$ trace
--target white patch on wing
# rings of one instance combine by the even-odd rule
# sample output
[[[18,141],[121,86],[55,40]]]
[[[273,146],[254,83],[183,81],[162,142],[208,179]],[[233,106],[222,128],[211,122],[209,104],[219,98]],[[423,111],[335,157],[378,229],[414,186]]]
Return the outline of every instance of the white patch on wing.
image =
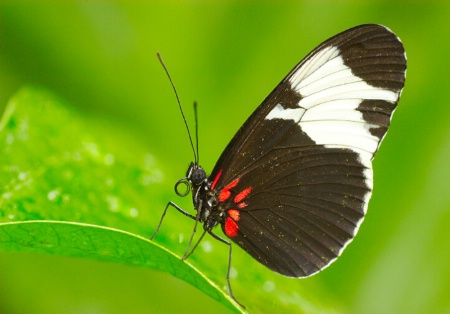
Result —
[[[299,122],[304,114],[305,113],[305,109],[301,108],[292,109],[288,108],[285,109],[281,104],[277,104],[269,113],[265,118],[267,120],[277,119],[292,120],[296,122]]]
[[[317,144],[338,146],[342,148],[348,148],[358,152],[364,151],[365,152],[375,153],[378,147],[379,142],[379,138],[371,134],[363,123],[356,123],[352,121],[335,120],[329,121],[322,121],[314,121],[300,122],[300,125],[303,131]]]
[[[334,146],[351,149],[359,153],[367,152],[373,155],[376,151],[380,142],[379,138],[371,134],[370,129],[379,127],[369,124],[365,121],[362,113],[357,110],[362,101],[369,99],[382,100],[394,103],[398,98],[399,94],[389,90],[372,86],[359,77],[354,75],[349,67],[345,65],[338,47],[329,46],[324,48],[305,61],[302,65],[289,79],[292,89],[301,95],[298,107],[306,109],[299,124],[303,131],[314,141],[318,144],[328,146]],[[282,112],[277,112],[277,116],[283,116]]]
[[[301,71],[296,71],[290,79],[290,82],[298,82],[307,81],[307,78],[311,76],[311,75],[315,75],[318,70],[322,65],[335,57],[339,54],[339,50],[335,47],[330,46],[325,48],[318,52],[306,61],[301,67]]]
[[[306,111],[302,119],[302,122],[311,121],[316,121],[320,118],[320,121],[329,120],[353,121],[356,122],[364,123],[363,117],[361,112],[356,110],[359,105],[361,101],[358,99],[348,99],[342,100],[340,99],[332,101],[323,103],[319,106],[313,107]]]

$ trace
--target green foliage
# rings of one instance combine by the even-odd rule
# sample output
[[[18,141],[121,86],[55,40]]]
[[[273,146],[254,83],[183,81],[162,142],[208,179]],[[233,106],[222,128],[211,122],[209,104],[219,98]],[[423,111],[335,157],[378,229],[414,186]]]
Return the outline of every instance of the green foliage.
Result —
[[[20,91],[10,102],[0,123],[0,134],[3,144],[0,158],[2,170],[1,182],[3,193],[0,199],[0,217],[2,221],[42,220],[56,220],[75,221],[130,229],[138,215],[145,215],[144,209],[148,206],[156,186],[162,179],[162,174],[152,155],[143,153],[142,147],[130,145],[129,149],[133,149],[138,157],[133,160],[121,151],[121,146],[112,146],[113,142],[126,140],[111,128],[104,134],[91,128],[68,106],[42,90],[25,88]],[[150,197],[141,197],[141,195],[150,195]]]

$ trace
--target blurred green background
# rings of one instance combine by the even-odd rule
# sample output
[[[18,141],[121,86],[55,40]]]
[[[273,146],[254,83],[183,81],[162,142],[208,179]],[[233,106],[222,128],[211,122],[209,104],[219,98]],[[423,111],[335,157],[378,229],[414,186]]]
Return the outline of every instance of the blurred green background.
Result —
[[[201,164],[210,171],[224,147],[247,117],[298,61],[320,42],[341,31],[358,24],[379,23],[388,26],[402,39],[409,57],[406,86],[389,132],[374,163],[375,188],[366,219],[355,240],[335,264],[317,276],[288,283],[298,287],[298,301],[308,305],[301,292],[310,289],[317,292],[309,312],[317,312],[313,304],[322,303],[331,311],[350,313],[450,313],[450,98],[448,85],[450,81],[450,1],[429,1],[423,4],[405,1],[134,1],[4,1],[0,2],[0,110],[22,85],[31,84],[42,86],[64,99],[78,110],[86,120],[111,125],[139,141],[156,157],[164,176],[148,209],[152,214],[146,237],[152,233],[167,200],[173,200],[185,208],[191,208],[191,199],[178,199],[173,193],[173,183],[184,175],[192,156],[173,93],[155,54],[159,50],[168,66],[182,100],[189,123],[193,122],[192,103],[195,99],[199,104]],[[229,313],[228,309],[178,280],[155,271],[93,261],[20,253],[0,253],[0,313],[170,313],[175,311]],[[225,284],[226,250],[218,244],[218,253],[206,260],[200,250],[193,255],[192,262],[201,269],[220,260],[219,272],[211,276],[220,284]],[[236,248],[233,267],[242,273],[248,268],[257,269],[260,276],[281,284],[289,280],[265,270]],[[193,222],[174,213],[167,216],[166,238],[178,239],[177,227],[188,235]],[[262,287],[235,280],[235,295],[250,294]],[[166,242],[171,249],[181,255],[185,248],[175,240]],[[271,301],[270,287],[266,287],[271,313],[276,313],[278,298]],[[129,148],[125,142],[117,142],[118,147]]]

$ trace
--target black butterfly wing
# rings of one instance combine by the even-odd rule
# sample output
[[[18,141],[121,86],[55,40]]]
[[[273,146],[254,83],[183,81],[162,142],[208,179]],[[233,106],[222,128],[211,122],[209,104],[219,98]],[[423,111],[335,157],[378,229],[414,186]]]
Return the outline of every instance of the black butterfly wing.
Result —
[[[340,33],[321,44],[293,69],[247,120],[223,152],[210,177],[212,184],[211,188],[219,193],[219,209],[227,212],[222,224],[223,232],[257,260],[271,269],[286,276],[297,277],[309,276],[324,268],[337,258],[345,247],[354,237],[364,217],[372,190],[372,160],[388,127],[405,81],[406,61],[404,49],[400,41],[390,30],[378,25],[362,25]]]

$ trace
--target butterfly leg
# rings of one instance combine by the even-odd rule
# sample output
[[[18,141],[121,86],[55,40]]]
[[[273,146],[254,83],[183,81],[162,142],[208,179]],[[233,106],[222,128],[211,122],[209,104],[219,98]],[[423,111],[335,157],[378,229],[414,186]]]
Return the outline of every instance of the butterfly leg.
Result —
[[[181,213],[186,216],[194,220],[196,220],[196,216],[193,215],[187,212],[173,202],[171,201],[169,201],[166,206],[164,210],[159,223],[155,231],[150,238],[151,241],[157,233],[158,233],[163,220],[169,207],[170,206],[174,208]]]
[[[230,242],[215,234],[212,231],[208,231],[209,234],[217,240],[229,246],[229,255],[227,271],[226,279],[227,281],[229,292],[230,297],[243,308],[245,309],[245,306],[236,299],[232,291],[230,279],[230,274],[232,258],[232,246],[231,242]]]
[[[203,238],[206,232],[206,230],[201,234],[200,238],[197,241],[193,248],[189,251],[190,246],[192,241],[191,241],[186,249],[185,253],[182,259],[185,260],[194,252]],[[195,234],[195,229],[194,232]]]
[[[196,232],[197,227],[200,217],[200,211],[197,211],[197,212],[196,216],[193,216],[196,222],[195,223],[193,231],[190,238],[184,254],[182,258],[182,260],[188,259],[186,258],[191,255],[197,246],[200,241],[203,238],[204,232],[197,243],[191,251],[189,252],[194,236]]]

